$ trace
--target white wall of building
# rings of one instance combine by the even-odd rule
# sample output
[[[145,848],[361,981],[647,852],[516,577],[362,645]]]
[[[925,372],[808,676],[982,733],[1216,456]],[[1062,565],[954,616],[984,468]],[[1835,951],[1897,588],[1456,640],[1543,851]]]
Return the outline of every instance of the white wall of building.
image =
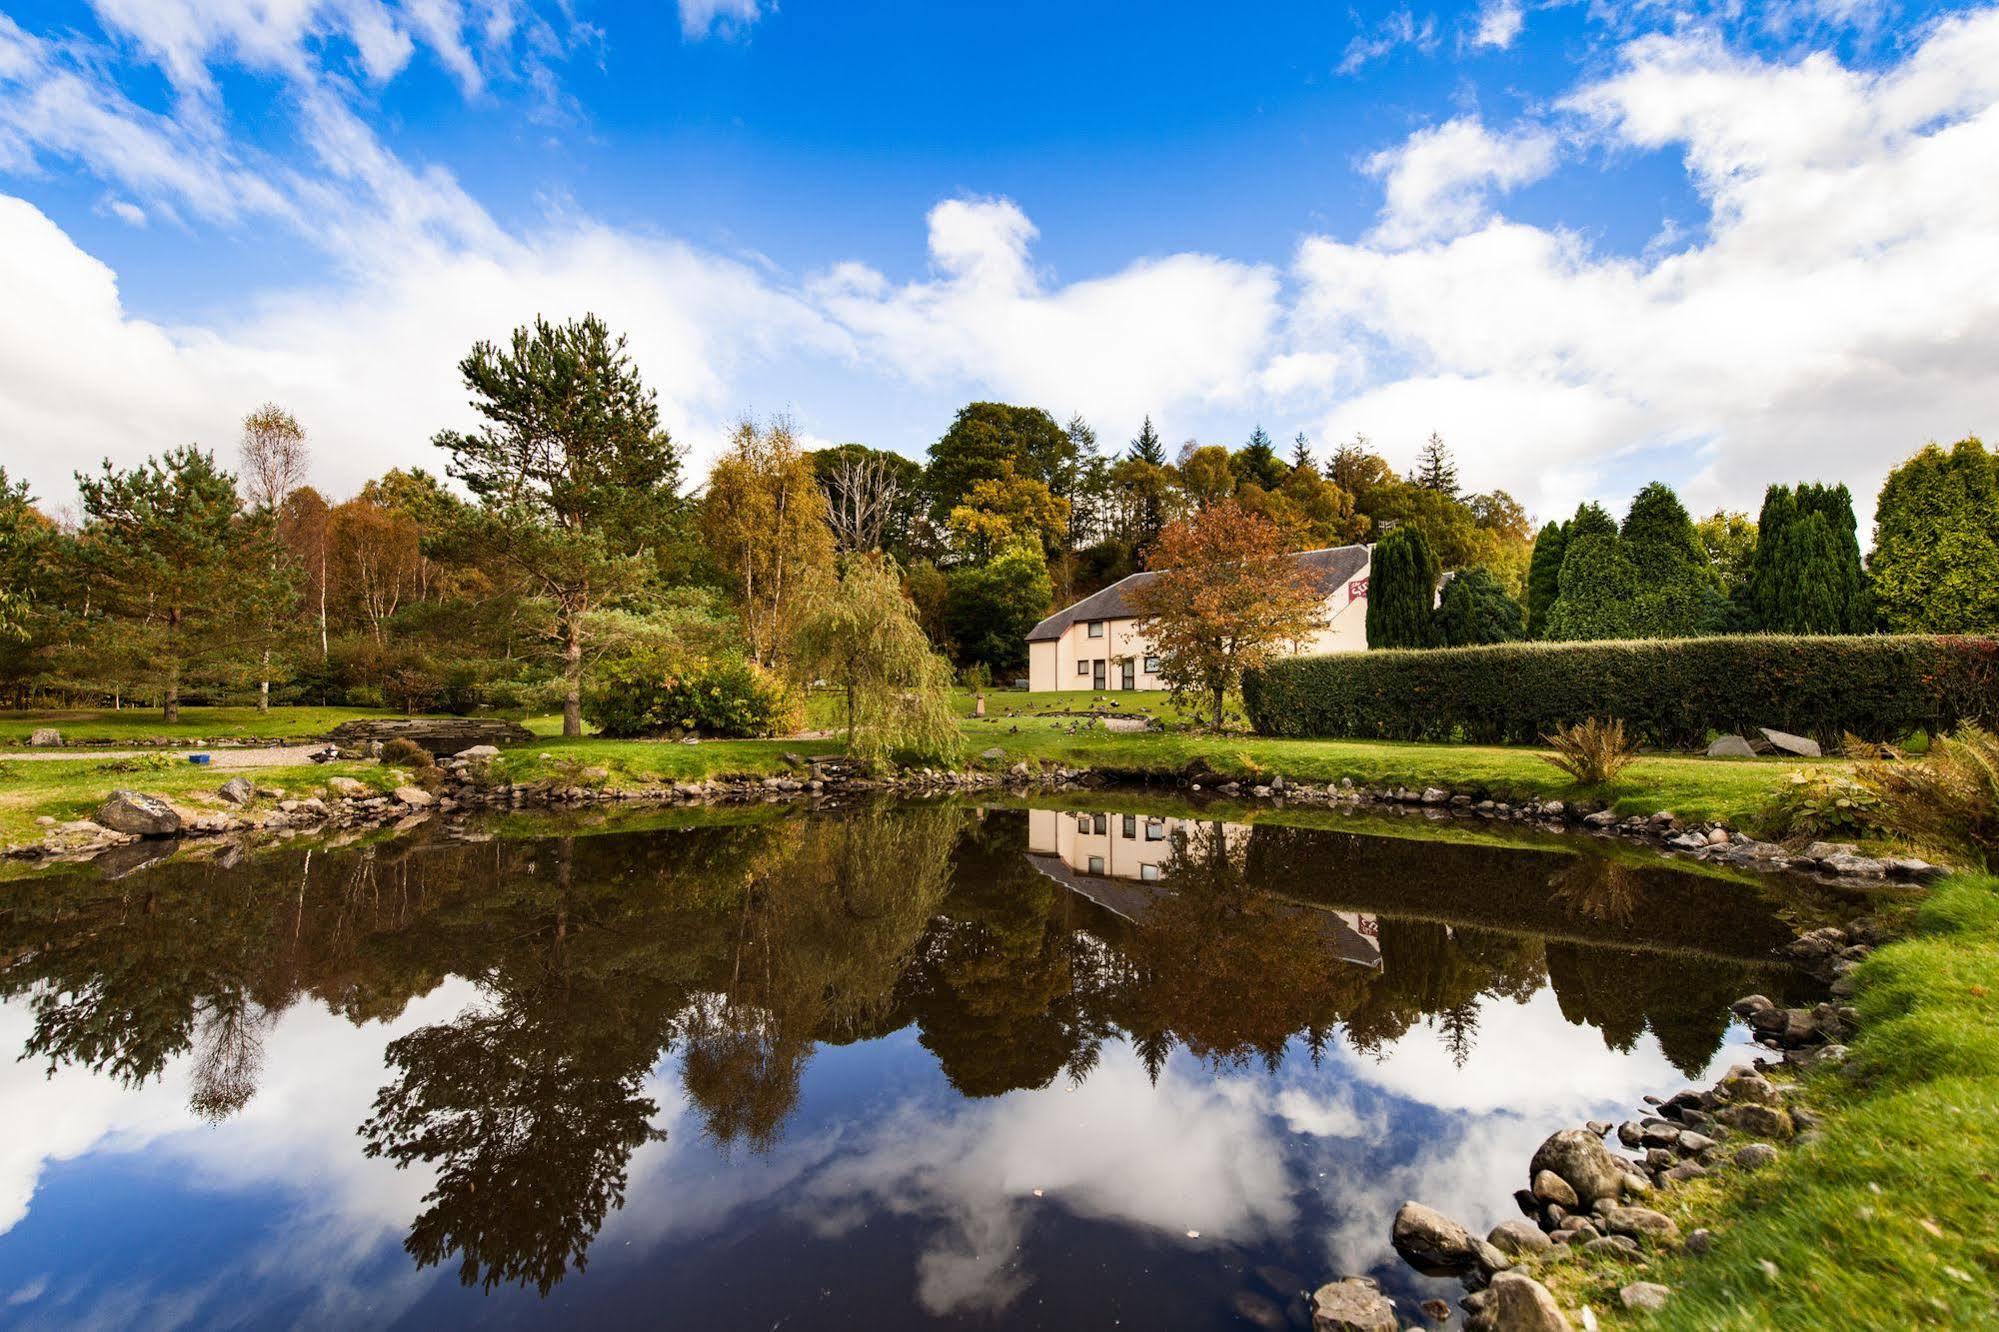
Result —
[[[1032,692],[1123,689],[1123,662],[1132,663],[1132,689],[1159,689],[1165,687],[1156,671],[1146,669],[1155,651],[1151,640],[1139,632],[1139,620],[1128,618],[1071,624],[1058,639],[1029,642],[1029,687]],[[1371,565],[1365,565],[1327,599],[1328,626],[1296,649],[1304,656],[1366,650],[1367,591]],[[1103,684],[1096,684],[1096,665],[1103,662]],[[1101,632],[1094,637],[1090,631],[1094,626]]]

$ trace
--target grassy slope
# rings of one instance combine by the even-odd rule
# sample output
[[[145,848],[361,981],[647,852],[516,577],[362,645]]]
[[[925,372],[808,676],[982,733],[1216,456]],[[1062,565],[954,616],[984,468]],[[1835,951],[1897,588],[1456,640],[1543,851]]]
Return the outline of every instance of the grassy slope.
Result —
[[[1617,1323],[1649,1329],[1787,1329],[1999,1326],[1999,878],[1962,874],[1941,885],[1919,911],[1913,936],[1877,951],[1857,974],[1863,1024],[1846,1070],[1813,1079],[1812,1098],[1828,1111],[1820,1140],[1783,1153],[1776,1165],[1750,1176],[1729,1172],[1664,1195],[1684,1225],[1709,1225],[1716,1237],[1710,1255],[1658,1258],[1645,1273],[1618,1266],[1581,1274],[1565,1265],[1550,1273],[1572,1298],[1587,1299],[1600,1314],[1618,1307],[1615,1288],[1631,1278],[1663,1281],[1676,1291],[1662,1313],[1618,1318]]]

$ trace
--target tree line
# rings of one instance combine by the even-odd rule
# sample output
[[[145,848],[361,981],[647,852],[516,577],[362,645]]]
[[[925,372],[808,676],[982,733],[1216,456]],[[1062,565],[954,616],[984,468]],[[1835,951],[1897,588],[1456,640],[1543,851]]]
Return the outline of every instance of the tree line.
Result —
[[[1449,447],[1433,434],[1405,476],[1360,437],[1318,458],[1302,433],[1282,456],[1261,426],[1236,448],[1188,440],[1172,453],[1149,417],[1124,448],[1107,448],[1080,416],[1063,425],[1041,408],[978,401],[962,408],[922,461],[855,443],[806,451],[785,419],[741,422],[704,484],[696,486],[621,338],[588,316],[559,326],[538,318],[502,343],[479,342],[457,366],[478,425],[433,436],[437,467],[396,467],[338,503],[311,486],[307,426],[270,403],[245,417],[234,472],[202,447],[172,448],[136,466],[78,474],[78,512],[58,520],[0,471],[0,686],[14,705],[147,702],[174,718],[182,701],[312,702],[418,710],[559,710],[571,735],[588,715],[607,730],[757,733],[795,720],[797,680],[832,683],[858,748],[952,744],[939,696],[953,669],[976,683],[1020,674],[1028,629],[1051,610],[1145,567],[1211,554],[1210,583],[1224,564],[1351,542],[1376,542],[1369,639],[1379,646],[1749,631],[1975,630],[1999,625],[1999,473],[1978,440],[1925,449],[1891,476],[1879,499],[1874,551],[1863,561],[1845,487],[1772,486],[1758,517],[1722,511],[1696,523],[1665,485],[1642,490],[1621,524],[1594,503],[1538,530],[1506,491],[1465,492]],[[1241,664],[1188,650],[1180,672],[1204,692]],[[1302,602],[1277,619],[1309,619]]]

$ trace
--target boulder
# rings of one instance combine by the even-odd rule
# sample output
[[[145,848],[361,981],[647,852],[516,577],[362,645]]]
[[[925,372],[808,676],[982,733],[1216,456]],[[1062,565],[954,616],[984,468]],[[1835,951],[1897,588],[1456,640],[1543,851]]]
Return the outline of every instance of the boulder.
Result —
[[[58,729],[52,728],[38,728],[31,733],[28,743],[31,747],[62,747],[64,742]]]
[[[329,790],[340,796],[364,796],[369,793],[369,787],[364,783],[354,778],[343,776],[335,776],[328,779],[327,784]]]
[[[1487,1244],[1513,1258],[1526,1257],[1552,1247],[1552,1242],[1540,1228],[1524,1218],[1514,1218],[1494,1227],[1487,1237]]]
[[[1800,757],[1818,758],[1823,756],[1817,741],[1768,728],[1758,727],[1760,734],[1774,749]]]
[[[470,761],[488,761],[499,758],[501,751],[497,746],[490,744],[476,744],[458,752],[456,757]]]
[[[1349,1278],[1321,1286],[1312,1295],[1313,1332],[1396,1332],[1400,1325],[1392,1302],[1370,1282],[1363,1279]]]
[[[1593,1238],[1584,1243],[1582,1247],[1585,1253],[1608,1255],[1621,1258],[1635,1256],[1641,1252],[1637,1241],[1629,1236],[1618,1234],[1609,1234]]]
[[[1766,1143],[1750,1143],[1737,1150],[1732,1159],[1738,1167],[1747,1170],[1756,1170],[1774,1163],[1778,1155],[1777,1149]]]
[[[1618,1294],[1624,1309],[1651,1312],[1664,1308],[1671,1291],[1669,1287],[1654,1282],[1635,1282],[1623,1287]]]
[[[1392,1222],[1391,1239],[1394,1248],[1410,1265],[1429,1275],[1462,1274],[1479,1264],[1473,1238],[1463,1226],[1429,1207],[1410,1200],[1399,1209]]]
[[[1717,1119],[1727,1126],[1754,1136],[1787,1140],[1794,1135],[1795,1129],[1790,1116],[1783,1108],[1752,1102],[1729,1105],[1717,1113]]]
[[[1754,757],[1756,752],[1746,739],[1738,735],[1730,734],[1718,737],[1706,750],[1707,757]]]
[[[248,804],[255,795],[255,785],[245,777],[237,776],[224,783],[218,791],[219,797],[232,804],[241,805]]]
[[[979,758],[983,761],[991,762],[1002,761],[1006,758],[1006,752],[1002,747],[994,746],[988,748],[980,753]]]
[[[1553,1173],[1570,1186],[1582,1207],[1587,1208],[1603,1198],[1615,1203],[1627,1189],[1627,1176],[1617,1157],[1594,1135],[1582,1127],[1560,1131],[1550,1136],[1536,1151],[1530,1164],[1530,1177],[1538,1177],[1543,1170]]]
[[[1531,1186],[1532,1196],[1540,1202],[1554,1204],[1571,1209],[1578,1208],[1580,1201],[1575,1191],[1562,1177],[1547,1169],[1543,1169],[1534,1173]]]
[[[1541,1283],[1519,1272],[1504,1272],[1495,1276],[1467,1325],[1471,1332],[1573,1332],[1573,1326],[1563,1314],[1552,1295]]]
[[[406,785],[397,787],[393,793],[394,799],[399,803],[414,809],[426,808],[434,804],[436,799],[432,794],[419,787]]]
[[[119,789],[112,793],[93,817],[96,823],[117,832],[147,837],[172,836],[181,830],[181,818],[161,797]]]
[[[1678,1237],[1678,1229],[1672,1219],[1657,1211],[1639,1207],[1612,1207],[1603,1214],[1604,1227],[1611,1233],[1654,1242],[1670,1242]]]

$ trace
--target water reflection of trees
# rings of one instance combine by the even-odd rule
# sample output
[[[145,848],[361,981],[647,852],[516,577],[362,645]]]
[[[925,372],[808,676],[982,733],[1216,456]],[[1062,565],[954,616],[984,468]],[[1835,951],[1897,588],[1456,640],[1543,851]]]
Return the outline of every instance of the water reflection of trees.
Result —
[[[1750,983],[1743,963],[1634,948],[1653,919],[1645,875],[1586,857],[1515,854],[1275,827],[1186,824],[1141,925],[1114,914],[1034,868],[1020,815],[936,805],[648,834],[470,844],[435,842],[268,856],[232,869],[175,862],[111,883],[74,875],[47,881],[0,912],[0,994],[27,1004],[35,1022],[24,1055],[144,1083],[184,1056],[196,1114],[225,1119],[253,1098],[266,1034],[290,1005],[310,1000],[355,1022],[392,1018],[452,974],[476,983],[478,1003],[389,1044],[389,1076],[360,1132],[367,1153],[436,1172],[406,1245],[419,1264],[455,1262],[467,1284],[551,1287],[577,1266],[625,1192],[631,1154],[660,1135],[648,1080],[665,1053],[677,1053],[682,1085],[703,1132],[718,1148],[764,1152],[781,1139],[815,1048],[911,1027],[961,1094],[981,1097],[1088,1077],[1111,1041],[1128,1041],[1156,1076],[1176,1048],[1216,1067],[1279,1065],[1296,1040],[1315,1059],[1339,1039],[1373,1052],[1426,1025],[1460,1063],[1476,1048],[1483,1011],[1552,988],[1564,1016],[1626,1050],[1648,1029],[1690,1074],[1710,1059],[1726,1028],[1726,1003]],[[1732,897],[1675,884],[1687,910],[1657,926],[1699,945],[1701,929],[1754,942],[1769,926]],[[1327,943],[1328,906],[1378,913],[1379,968],[1343,963]],[[1780,994],[1782,977],[1765,974],[1754,985]]]

